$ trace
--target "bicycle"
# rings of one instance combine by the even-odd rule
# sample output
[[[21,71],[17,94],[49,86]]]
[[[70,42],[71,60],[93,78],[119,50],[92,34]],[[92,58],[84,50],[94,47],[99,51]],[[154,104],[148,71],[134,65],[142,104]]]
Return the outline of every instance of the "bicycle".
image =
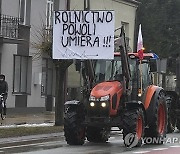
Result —
[[[0,115],[2,120],[6,119],[5,118],[5,116],[3,114],[4,103],[4,99],[3,95],[5,94],[2,94],[4,93],[0,94]]]

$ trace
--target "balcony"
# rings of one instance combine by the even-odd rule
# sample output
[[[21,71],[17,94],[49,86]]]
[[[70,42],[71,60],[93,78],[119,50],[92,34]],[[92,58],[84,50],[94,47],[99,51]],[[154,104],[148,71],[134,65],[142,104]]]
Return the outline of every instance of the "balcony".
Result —
[[[9,43],[16,44],[21,42],[25,39],[20,35],[22,34],[21,29],[26,29],[23,27],[27,27],[23,25],[22,24],[20,18],[15,17],[1,14],[0,17],[1,18],[0,23],[0,43]]]

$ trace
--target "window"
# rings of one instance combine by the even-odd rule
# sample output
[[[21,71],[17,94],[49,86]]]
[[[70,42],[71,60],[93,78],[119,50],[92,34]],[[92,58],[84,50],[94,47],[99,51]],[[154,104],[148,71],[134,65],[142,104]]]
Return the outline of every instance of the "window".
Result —
[[[52,28],[53,20],[53,0],[47,0],[46,11],[46,29],[51,29]]]
[[[24,23],[25,22],[26,12],[26,0],[20,0],[19,4],[20,10],[19,8],[20,13],[19,11],[19,17],[21,18],[21,22]]]
[[[31,61],[32,61],[31,57],[26,56],[14,55],[14,70],[13,87],[13,93],[17,93],[24,94],[30,93],[30,89],[31,85],[30,87],[31,79],[30,80],[31,72]]]
[[[126,35],[126,37],[129,37],[129,23],[123,22],[121,22],[122,26],[124,27],[124,31]]]
[[[21,22],[25,25],[30,25],[30,15],[31,5],[31,1],[29,0],[20,0],[19,3],[19,16],[21,20]]]
[[[121,23],[124,28],[125,35],[126,37],[125,38],[127,47],[129,47],[129,40],[130,42],[129,35],[129,23],[123,22],[121,22]]]
[[[142,71],[142,77],[143,85],[143,89],[144,89],[151,83],[151,79],[150,68],[148,63],[143,63],[139,65],[139,69],[140,75]]]
[[[95,70],[96,82],[99,82],[113,80],[118,80],[118,77],[120,81],[120,77],[122,73],[122,66],[121,61],[119,57],[115,57],[114,60],[97,60],[95,67]]]
[[[42,69],[42,76],[41,91],[41,95],[53,95],[52,89],[53,87],[53,67],[52,60],[44,58],[42,61],[43,64]]]

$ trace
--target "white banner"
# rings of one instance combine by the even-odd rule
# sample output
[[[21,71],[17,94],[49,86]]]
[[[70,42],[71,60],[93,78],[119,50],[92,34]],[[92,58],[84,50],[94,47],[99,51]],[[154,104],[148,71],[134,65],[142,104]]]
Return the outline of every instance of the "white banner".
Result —
[[[54,11],[53,30],[53,59],[114,59],[114,11]]]

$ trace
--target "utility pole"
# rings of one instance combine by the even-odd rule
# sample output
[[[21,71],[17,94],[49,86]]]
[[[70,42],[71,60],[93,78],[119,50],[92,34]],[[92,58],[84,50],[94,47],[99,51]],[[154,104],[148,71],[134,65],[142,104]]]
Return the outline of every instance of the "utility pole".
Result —
[[[70,4],[71,0],[67,0],[67,10],[70,10]]]
[[[90,0],[84,0],[84,10],[90,10]]]
[[[74,62],[71,60],[55,60],[54,63],[56,67],[56,86],[55,109],[55,124],[56,126],[60,126],[63,125],[64,117],[64,104],[66,100],[67,90],[66,82],[67,76],[67,71],[68,67]],[[70,0],[67,0],[66,6],[66,10],[70,10]],[[58,2],[60,2],[59,0]]]
[[[55,110],[55,124],[56,126],[60,126],[63,125],[64,115],[64,104],[66,100],[67,90],[66,82],[67,76],[67,71],[68,67],[74,62],[71,60],[57,60],[55,61],[56,69],[56,93]],[[84,0],[84,10],[90,10],[90,0]],[[66,3],[66,10],[70,10],[70,0],[67,0]],[[59,0],[58,3],[60,2]]]

